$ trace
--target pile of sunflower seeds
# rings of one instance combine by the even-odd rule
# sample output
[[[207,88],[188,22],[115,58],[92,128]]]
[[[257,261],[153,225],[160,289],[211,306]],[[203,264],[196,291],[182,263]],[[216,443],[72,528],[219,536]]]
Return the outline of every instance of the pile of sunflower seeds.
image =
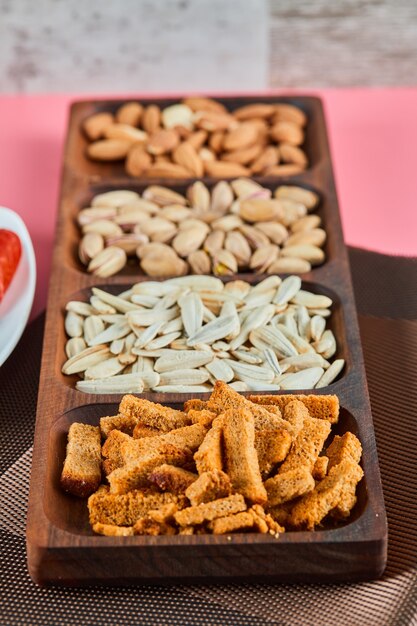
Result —
[[[198,275],[179,277],[161,282],[144,281],[117,295],[94,287],[89,301],[69,301],[66,307],[65,329],[69,338],[66,344],[67,359],[62,368],[63,374],[80,376],[75,388],[86,393],[106,394],[138,393],[145,391],[181,393],[210,391],[216,380],[227,382],[238,391],[293,390],[325,387],[335,380],[344,367],[344,359],[330,360],[336,355],[337,345],[333,332],[326,327],[333,303],[329,297],[303,290],[300,277],[294,275],[283,279],[273,275],[254,286],[238,279],[227,283],[213,276]]]

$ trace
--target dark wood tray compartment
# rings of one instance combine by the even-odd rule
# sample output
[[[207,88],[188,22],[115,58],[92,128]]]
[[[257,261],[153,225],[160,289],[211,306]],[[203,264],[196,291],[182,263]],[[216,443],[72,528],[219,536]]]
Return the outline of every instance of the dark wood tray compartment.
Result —
[[[79,236],[74,217],[89,196],[103,190],[121,188],[142,189],[152,182],[182,190],[193,181],[137,181],[125,176],[121,164],[102,167],[86,159],[84,153],[86,141],[80,132],[80,120],[96,111],[119,107],[124,101],[108,101],[73,104],[64,159],[60,204],[48,302],[39,391],[27,528],[28,566],[32,577],[37,583],[71,585],[108,584],[116,585],[171,582],[230,581],[250,580],[323,582],[348,581],[374,578],[382,573],[386,564],[387,528],[365,372],[346,248],[344,244],[322,106],[318,99],[306,97],[261,97],[227,99],[230,108],[258,101],[284,101],[298,105],[308,114],[309,122],[305,147],[311,162],[310,169],[292,178],[256,178],[263,184],[274,188],[283,182],[314,188],[322,197],[320,210],[327,233],[326,262],[301,277],[307,289],[330,295],[335,302],[330,323],[338,342],[338,355],[346,359],[346,367],[342,376],[327,388],[305,392],[338,394],[342,408],[340,424],[333,428],[333,434],[349,429],[358,434],[363,446],[363,467],[366,475],[360,486],[358,503],[349,523],[339,527],[313,532],[284,533],[278,540],[270,536],[251,534],[236,534],[229,537],[205,535],[194,536],[113,538],[93,535],[87,523],[85,501],[80,503],[60,492],[58,479],[64,453],[66,433],[71,422],[77,420],[95,422],[114,407],[121,397],[85,395],[72,388],[70,378],[63,377],[60,371],[64,358],[64,336],[63,310],[68,300],[88,295],[92,286],[100,286],[117,292],[134,282],[148,279],[134,270],[103,280],[97,280],[82,269],[74,253]],[[182,404],[191,394],[155,394],[143,394],[156,402]],[[231,277],[257,282],[262,276],[244,274]],[[173,100],[150,101],[165,105]]]

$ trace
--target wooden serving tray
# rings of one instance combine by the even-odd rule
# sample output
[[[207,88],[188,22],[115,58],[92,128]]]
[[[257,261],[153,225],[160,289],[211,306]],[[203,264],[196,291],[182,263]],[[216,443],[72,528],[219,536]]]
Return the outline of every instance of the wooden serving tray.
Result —
[[[334,302],[330,324],[338,343],[337,358],[345,358],[346,364],[342,377],[328,387],[307,393],[333,393],[339,396],[341,407],[340,421],[332,430],[332,434],[342,434],[347,430],[357,433],[363,447],[362,463],[365,475],[358,488],[358,501],[347,524],[312,532],[286,532],[278,538],[253,533],[229,535],[107,537],[95,535],[89,526],[86,501],[64,494],[59,485],[69,425],[76,420],[97,425],[100,416],[113,414],[121,396],[100,396],[84,394],[74,389],[74,379],[60,374],[65,355],[64,308],[69,299],[88,299],[92,286],[102,286],[116,293],[130,284],[148,278],[131,268],[118,275],[105,280],[87,275],[77,260],[76,250],[79,236],[74,217],[91,196],[105,190],[121,188],[142,191],[151,181],[137,181],[125,175],[121,165],[97,165],[84,157],[86,141],[80,132],[80,122],[95,111],[116,109],[123,101],[75,103],[72,107],[65,153],[60,202],[48,301],[40,380],[27,527],[28,568],[33,580],[42,584],[85,585],[90,584],[128,584],[219,580],[238,581],[243,579],[294,582],[349,581],[374,578],[382,574],[386,563],[387,527],[368,392],[346,248],[344,244],[322,106],[316,97],[254,97],[248,98],[219,99],[231,109],[252,102],[290,102],[302,108],[309,117],[305,147],[312,166],[302,174],[286,179],[258,177],[258,181],[272,189],[281,184],[296,184],[317,190],[322,200],[319,210],[328,236],[325,249],[327,260],[323,265],[302,276],[304,288],[331,296]],[[144,393],[143,397],[177,407],[190,397],[204,397],[208,394],[178,394]],[[191,181],[157,181],[182,192]],[[237,275],[253,283],[264,277],[251,274]],[[176,100],[150,100],[146,102],[166,106]],[[217,181],[205,178],[209,187]]]

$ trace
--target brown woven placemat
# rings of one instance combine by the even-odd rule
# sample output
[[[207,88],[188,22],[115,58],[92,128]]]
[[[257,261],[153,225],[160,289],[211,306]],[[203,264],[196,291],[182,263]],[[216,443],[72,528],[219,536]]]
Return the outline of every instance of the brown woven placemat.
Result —
[[[43,325],[43,318],[38,318],[27,329],[17,349],[0,371],[0,625],[130,625],[134,624],[179,625],[229,625],[238,626],[272,624],[283,626],[384,626],[417,624],[417,393],[416,382],[417,358],[417,260],[388,257],[359,250],[350,250],[355,289],[389,525],[388,565],[384,576],[378,581],[342,585],[300,585],[237,584],[223,585],[121,588],[40,588],[32,582],[26,570],[25,524]]]

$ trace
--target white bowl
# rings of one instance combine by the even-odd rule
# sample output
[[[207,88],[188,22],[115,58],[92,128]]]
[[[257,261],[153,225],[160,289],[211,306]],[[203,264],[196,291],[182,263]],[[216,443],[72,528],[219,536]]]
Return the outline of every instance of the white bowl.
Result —
[[[4,363],[17,344],[25,328],[32,306],[36,282],[36,264],[34,252],[30,236],[22,219],[14,211],[0,206],[0,229],[6,229],[14,232],[19,236],[22,246],[22,254],[16,271],[0,305],[0,366]]]

